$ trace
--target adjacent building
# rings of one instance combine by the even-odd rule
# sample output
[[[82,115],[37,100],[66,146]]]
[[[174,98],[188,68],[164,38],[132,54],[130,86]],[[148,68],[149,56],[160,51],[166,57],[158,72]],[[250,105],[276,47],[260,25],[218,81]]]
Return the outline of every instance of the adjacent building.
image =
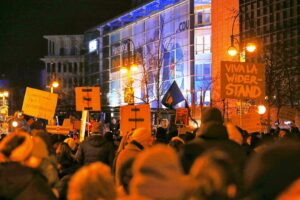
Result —
[[[83,85],[84,81],[84,62],[82,54],[83,46],[83,35],[47,35],[43,37],[48,41],[48,55],[41,59],[45,63],[46,75],[44,82],[45,89],[50,91],[50,85],[54,80],[59,82],[59,87],[53,91],[59,94],[58,111],[62,110],[66,111],[75,109],[75,96],[74,87]]]
[[[240,25],[241,39],[242,41],[253,40],[259,45],[259,51],[256,57],[260,62],[264,62],[266,66],[267,79],[266,80],[267,85],[266,94],[268,97],[267,101],[271,101],[278,106],[290,105],[299,106],[300,102],[300,20],[300,0],[240,0]]]

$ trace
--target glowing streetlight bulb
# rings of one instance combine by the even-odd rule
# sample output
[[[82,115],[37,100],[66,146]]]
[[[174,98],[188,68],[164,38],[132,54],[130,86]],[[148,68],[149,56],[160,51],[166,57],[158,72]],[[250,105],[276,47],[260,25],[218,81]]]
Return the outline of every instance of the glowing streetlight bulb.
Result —
[[[60,84],[56,81],[54,81],[53,80],[52,85],[53,88],[57,88],[59,85]]]
[[[234,46],[232,46],[228,48],[227,52],[231,57],[232,55],[232,57],[237,55],[238,51],[237,50]]]
[[[258,105],[258,114],[263,115],[266,111],[266,107],[263,105]]]
[[[128,70],[126,67],[121,67],[120,72],[121,70],[121,73],[125,74],[126,72],[127,74]]]
[[[256,44],[254,43],[247,43],[246,49],[248,52],[253,53],[256,49]]]
[[[9,92],[8,91],[4,91],[3,93],[4,97],[8,97],[9,96]]]
[[[13,127],[17,127],[18,126],[18,122],[17,121],[13,121],[12,124]]]
[[[130,68],[130,70],[134,72],[138,71],[138,66],[135,64],[133,64]]]

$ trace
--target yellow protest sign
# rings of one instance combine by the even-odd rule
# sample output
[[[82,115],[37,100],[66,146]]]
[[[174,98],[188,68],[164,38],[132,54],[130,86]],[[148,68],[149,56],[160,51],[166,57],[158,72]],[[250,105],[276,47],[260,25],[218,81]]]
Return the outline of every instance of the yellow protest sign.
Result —
[[[132,105],[122,106],[120,109],[120,126],[121,134],[125,134],[137,128],[142,127],[146,128],[150,130],[151,130],[151,119],[150,108],[149,104],[142,104],[140,105]]]
[[[76,111],[81,111],[85,110],[92,111],[99,111],[101,110],[100,97],[100,87],[77,87],[75,88],[76,100]]]
[[[24,114],[35,117],[49,120],[52,119],[55,113],[57,103],[58,95],[56,94],[28,87],[27,86],[25,96],[23,102],[22,110]]]
[[[222,61],[221,64],[221,98],[244,99],[255,99],[259,100],[264,99],[265,95],[265,68],[263,64],[238,62]]]

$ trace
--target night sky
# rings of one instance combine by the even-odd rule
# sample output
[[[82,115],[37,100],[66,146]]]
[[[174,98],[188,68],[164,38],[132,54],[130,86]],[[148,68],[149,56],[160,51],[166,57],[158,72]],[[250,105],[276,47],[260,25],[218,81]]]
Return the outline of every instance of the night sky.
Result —
[[[39,60],[47,54],[47,44],[46,39],[42,39],[44,35],[83,34],[86,30],[99,24],[130,9],[130,0],[0,0],[0,75],[5,74],[9,80],[11,87],[39,87],[39,71],[44,68],[44,64]]]

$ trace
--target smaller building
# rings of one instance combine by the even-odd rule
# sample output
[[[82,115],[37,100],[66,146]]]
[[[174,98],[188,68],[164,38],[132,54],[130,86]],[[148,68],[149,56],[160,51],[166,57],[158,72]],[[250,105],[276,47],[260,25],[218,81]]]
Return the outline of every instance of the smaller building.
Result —
[[[84,81],[84,69],[82,52],[83,42],[83,35],[47,35],[43,37],[48,40],[48,53],[45,57],[41,59],[45,64],[46,74],[44,82],[45,90],[50,91],[50,85],[54,80],[59,82],[59,87],[54,89],[54,92],[59,94],[58,111],[71,111],[75,109],[75,87],[83,85]]]

